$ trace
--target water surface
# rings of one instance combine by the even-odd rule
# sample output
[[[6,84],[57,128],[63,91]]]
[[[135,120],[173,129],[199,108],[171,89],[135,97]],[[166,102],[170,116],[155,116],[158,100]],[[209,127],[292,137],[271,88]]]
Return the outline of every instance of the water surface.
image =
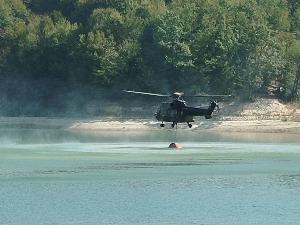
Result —
[[[51,130],[10,130],[1,130],[0,159],[0,224],[297,224],[300,218],[300,143],[296,135],[268,134],[263,135],[243,134],[230,134],[178,132],[175,136],[174,132],[164,131],[138,133],[134,132],[89,132],[81,133]],[[176,139],[184,147],[181,149],[168,149],[168,144]]]

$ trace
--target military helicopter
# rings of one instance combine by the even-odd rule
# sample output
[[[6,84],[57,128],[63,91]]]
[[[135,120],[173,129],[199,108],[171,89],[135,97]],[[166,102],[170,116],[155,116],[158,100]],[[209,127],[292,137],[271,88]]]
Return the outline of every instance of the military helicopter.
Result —
[[[207,119],[211,119],[213,111],[217,108],[219,108],[215,101],[211,101],[210,105],[206,108],[198,107],[188,107],[185,102],[182,98],[185,97],[229,97],[232,95],[184,95],[184,93],[179,92],[175,92],[170,95],[142,92],[123,90],[124,92],[137,94],[153,96],[162,97],[169,97],[173,99],[171,102],[163,102],[161,106],[157,110],[154,116],[157,120],[161,122],[160,126],[164,128],[164,122],[172,122],[171,128],[174,128],[175,124],[177,127],[177,123],[182,123],[186,122],[189,128],[193,127],[192,126],[191,122],[194,122],[193,116],[203,116]]]

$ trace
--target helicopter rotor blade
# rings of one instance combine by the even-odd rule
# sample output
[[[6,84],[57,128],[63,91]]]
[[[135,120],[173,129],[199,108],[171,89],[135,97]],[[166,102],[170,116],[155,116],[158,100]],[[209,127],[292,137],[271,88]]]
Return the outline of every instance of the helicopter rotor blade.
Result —
[[[153,93],[142,92],[138,92],[134,91],[123,90],[124,92],[137,94],[146,95],[154,96],[161,97],[170,97],[170,95],[166,95]]]
[[[182,95],[182,97],[204,97],[202,98],[209,97],[231,97],[231,95]]]
[[[184,93],[178,92],[174,92],[173,94],[169,95],[154,93],[143,92],[133,91],[123,90],[124,92],[137,94],[153,96],[162,97],[169,97],[173,98],[178,99],[182,97],[200,97],[204,98],[213,97],[231,97],[231,95],[185,95]]]

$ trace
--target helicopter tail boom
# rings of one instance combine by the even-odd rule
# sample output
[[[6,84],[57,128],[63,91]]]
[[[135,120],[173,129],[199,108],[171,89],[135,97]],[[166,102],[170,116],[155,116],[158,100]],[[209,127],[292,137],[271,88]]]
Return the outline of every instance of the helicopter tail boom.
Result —
[[[213,101],[207,109],[201,108],[199,108],[187,107],[183,109],[183,113],[186,115],[197,116],[203,116],[207,119],[213,118],[211,116],[211,115],[214,110],[217,106],[216,102]]]

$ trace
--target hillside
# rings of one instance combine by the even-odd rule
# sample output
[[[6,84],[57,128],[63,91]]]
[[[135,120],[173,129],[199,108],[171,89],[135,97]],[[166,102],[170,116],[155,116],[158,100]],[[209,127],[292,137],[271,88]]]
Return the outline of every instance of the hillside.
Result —
[[[296,106],[291,104],[287,104],[283,103],[277,99],[269,98],[259,98],[254,101],[256,102],[248,103],[238,101],[234,101],[230,103],[221,104],[222,110],[217,114],[218,119],[225,120],[271,120],[296,121],[300,121],[300,109],[296,108]]]
[[[106,101],[122,100],[122,90],[136,90],[155,93],[168,93],[179,91],[191,95],[200,93],[215,94],[234,94],[244,99],[250,99],[266,91],[268,84],[278,88],[285,99],[297,101],[300,87],[300,4],[294,0],[239,0],[194,0],[190,1],[176,0],[146,0],[140,1],[104,0],[6,0],[0,3],[0,116],[42,116],[47,117],[74,116],[91,117],[101,115],[101,109],[94,108]]]

